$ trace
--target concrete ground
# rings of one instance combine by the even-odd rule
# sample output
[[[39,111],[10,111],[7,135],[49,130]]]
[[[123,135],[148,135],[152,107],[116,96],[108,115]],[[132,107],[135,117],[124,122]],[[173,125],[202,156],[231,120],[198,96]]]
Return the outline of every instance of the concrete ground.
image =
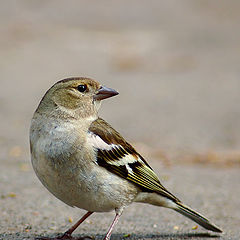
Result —
[[[159,209],[153,206],[134,204],[126,210],[114,232],[113,239],[206,239],[210,238],[229,239],[240,239],[239,183],[240,179],[240,104],[240,33],[239,29],[240,15],[240,2],[212,0],[194,1],[187,0],[179,1],[139,1],[135,0],[109,1],[72,1],[54,0],[50,1],[10,0],[1,2],[0,7],[0,174],[0,239],[31,239],[40,235],[51,236],[63,232],[85,212],[68,207],[53,197],[43,188],[33,172],[30,162],[28,134],[31,117],[45,91],[58,80],[72,76],[86,76],[94,78],[107,86],[114,88],[120,92],[119,96],[104,102],[100,115],[108,121],[140,151],[154,168],[165,186],[188,205],[205,215],[224,230],[224,234],[214,234],[206,231],[189,220],[167,209]],[[113,213],[93,214],[75,233],[92,236],[101,239],[112,221]]]
[[[166,187],[184,202],[207,217],[215,224],[223,229],[224,233],[220,234],[211,233],[200,227],[195,229],[197,224],[173,211],[145,204],[133,204],[126,209],[114,231],[112,239],[208,239],[212,238],[227,239],[239,239],[239,224],[240,220],[239,207],[239,186],[240,178],[239,169],[233,168],[226,169],[196,165],[192,166],[186,165],[167,168],[159,165],[159,160],[151,160],[150,163]],[[0,223],[0,239],[33,239],[37,236],[55,236],[62,233],[81,217],[85,211],[69,207],[58,200],[45,189],[34,174],[31,167],[28,163],[22,164],[15,162],[6,162],[1,164],[0,175],[1,188],[0,191],[0,210],[1,214]],[[106,232],[114,216],[114,213],[95,213],[88,219],[76,230],[75,234],[83,236],[88,235],[101,239]]]

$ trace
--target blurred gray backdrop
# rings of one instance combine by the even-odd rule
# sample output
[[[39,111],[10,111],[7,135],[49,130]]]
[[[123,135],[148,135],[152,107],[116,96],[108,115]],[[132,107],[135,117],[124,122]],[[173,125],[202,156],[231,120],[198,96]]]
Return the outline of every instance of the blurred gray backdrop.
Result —
[[[9,240],[32,239],[39,235],[55,236],[65,230],[83,214],[83,210],[71,209],[47,192],[34,174],[30,162],[28,132],[32,115],[45,91],[57,81],[66,77],[79,76],[91,77],[121,93],[117,97],[104,101],[100,114],[104,118],[139,150],[155,170],[164,185],[186,203],[208,217],[226,232],[218,239],[240,239],[239,226],[240,219],[239,206],[239,181],[240,142],[240,1],[204,0],[174,0],[170,1],[152,0],[32,0],[8,0],[0,2],[0,214],[0,239]],[[184,239],[214,237],[200,228],[196,230],[194,223],[171,212],[144,205],[135,204],[124,213],[119,224],[114,231],[114,239],[122,239],[125,233],[131,235],[129,239]],[[114,214],[107,214],[96,214],[82,225],[76,232],[102,239]],[[211,164],[199,165],[188,164],[193,162]]]
[[[58,80],[73,76],[84,76],[91,77],[106,85],[119,91],[120,95],[113,99],[105,101],[100,114],[106,119],[131,142],[140,142],[152,148],[170,151],[205,152],[210,151],[238,151],[240,144],[240,66],[240,24],[240,1],[203,0],[199,1],[156,1],[152,0],[144,1],[130,0],[114,1],[69,1],[55,0],[49,1],[9,0],[0,2],[0,122],[0,144],[4,149],[17,145],[28,152],[28,130],[32,114],[45,91]]]

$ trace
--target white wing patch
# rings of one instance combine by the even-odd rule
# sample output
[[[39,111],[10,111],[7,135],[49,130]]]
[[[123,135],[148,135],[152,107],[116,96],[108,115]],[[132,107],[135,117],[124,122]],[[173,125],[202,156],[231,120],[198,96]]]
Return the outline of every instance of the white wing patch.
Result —
[[[128,172],[128,173],[133,174],[134,174],[132,168],[127,164],[125,165]]]
[[[114,144],[110,144],[110,145],[103,141],[99,136],[94,134],[95,133],[89,132],[88,131],[87,142],[95,148],[97,149],[106,150],[111,150],[114,146],[118,146]]]
[[[116,162],[115,160],[108,161],[108,163],[116,166],[126,165],[126,167],[127,167],[131,168],[128,165],[129,163],[133,163],[137,162],[137,160],[133,155],[129,154],[125,155],[124,157],[120,158],[118,158]]]
[[[87,142],[90,144],[95,148],[98,149],[105,151],[111,151],[115,149],[117,150],[123,148],[121,145],[112,144],[108,144],[104,141],[97,135],[91,132],[88,133]],[[136,159],[136,157],[129,153],[126,153],[123,157],[119,158],[116,155],[116,159],[112,160],[108,159],[107,162],[107,163],[112,165],[119,166],[125,165],[127,167],[128,171],[132,171],[128,164],[138,162],[136,161],[140,161],[142,164],[142,160],[138,157],[138,159]]]

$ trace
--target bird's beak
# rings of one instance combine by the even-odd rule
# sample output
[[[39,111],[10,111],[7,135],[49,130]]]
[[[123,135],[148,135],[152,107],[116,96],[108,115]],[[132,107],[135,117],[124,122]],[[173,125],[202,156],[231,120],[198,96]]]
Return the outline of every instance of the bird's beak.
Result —
[[[106,86],[101,86],[98,91],[94,96],[94,98],[93,96],[94,100],[102,100],[107,98],[112,97],[119,94],[116,90],[110,88],[104,87]]]

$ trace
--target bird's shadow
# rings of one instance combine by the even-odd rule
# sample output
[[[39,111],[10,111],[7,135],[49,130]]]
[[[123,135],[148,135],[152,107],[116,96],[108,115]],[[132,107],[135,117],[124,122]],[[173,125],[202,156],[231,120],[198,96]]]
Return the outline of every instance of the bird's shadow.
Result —
[[[220,236],[216,234],[206,232],[204,233],[170,233],[152,234],[148,233],[144,234],[112,234],[111,239],[112,240],[118,240],[122,239],[129,240],[152,239],[192,239],[197,238],[195,239],[214,238],[219,238]],[[16,233],[4,233],[0,234],[0,239],[24,240],[26,239],[30,240],[34,240],[40,237],[50,238],[50,239],[61,235],[61,233],[56,233],[43,236],[44,235],[40,236],[41,235],[26,233],[18,232]],[[93,240],[97,240],[104,239],[105,235],[91,235],[91,236]],[[87,235],[81,234],[74,234],[73,236],[76,238],[83,239]]]
[[[206,233],[169,233],[151,234],[147,233],[145,234],[129,234],[131,235],[123,234],[114,234],[111,236],[111,240],[118,240],[122,239],[131,240],[150,239],[183,239],[202,238],[219,238],[220,236],[216,234]],[[106,236],[104,235],[96,235],[96,238],[94,239],[102,239]]]

